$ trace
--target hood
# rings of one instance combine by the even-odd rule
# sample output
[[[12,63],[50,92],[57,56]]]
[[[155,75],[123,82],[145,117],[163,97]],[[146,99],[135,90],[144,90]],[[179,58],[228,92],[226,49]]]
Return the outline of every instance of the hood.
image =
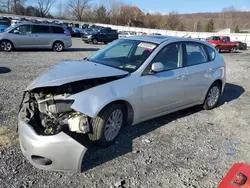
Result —
[[[64,84],[82,80],[84,80],[96,78],[100,78],[116,76],[124,76],[128,74],[130,74],[126,71],[125,71],[107,66],[89,61],[66,61],[53,66],[52,68],[45,72],[34,80],[26,89],[26,91],[35,89],[36,88],[55,86],[59,86]]]

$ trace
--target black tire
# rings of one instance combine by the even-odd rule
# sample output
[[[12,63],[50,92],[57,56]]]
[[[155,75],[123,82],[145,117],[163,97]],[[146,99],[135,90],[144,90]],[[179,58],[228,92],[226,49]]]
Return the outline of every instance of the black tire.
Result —
[[[54,42],[54,43],[52,47],[52,49],[56,52],[60,52],[64,50],[64,46],[63,42],[59,41],[58,41]]]
[[[84,42],[87,44],[90,42],[86,41]]]
[[[94,39],[92,40],[93,44],[98,44],[98,40],[96,39]]]
[[[203,104],[203,108],[206,110],[211,110],[215,108],[218,104],[221,94],[221,85],[217,82],[215,82],[209,89],[207,93],[206,97]],[[218,96],[215,101],[215,102],[212,103],[210,100],[211,100],[211,93],[213,88],[216,88],[216,91],[218,91]]]
[[[236,52],[237,48],[235,47],[234,47],[230,50],[228,51],[231,53],[232,53]]]
[[[109,44],[107,43],[109,42],[104,42],[105,45]]]
[[[89,133],[88,136],[91,141],[96,145],[103,146],[107,146],[111,145],[115,141],[119,134],[122,128],[125,121],[125,116],[124,109],[122,105],[117,103],[118,104],[112,104],[103,109],[98,115],[98,116],[91,121],[92,129],[92,133]],[[114,112],[117,112],[117,110],[122,113],[121,121],[122,119],[122,121],[120,126],[116,127],[118,132],[116,133],[118,134],[113,134],[114,138],[112,137],[114,139],[109,139],[107,138],[108,130],[110,131],[110,129],[108,127],[107,123],[110,122],[109,119]],[[113,126],[112,124],[111,128]],[[119,127],[119,131],[118,129]]]
[[[12,51],[14,46],[13,46],[12,42],[11,42],[7,40],[3,40],[1,41],[0,42],[0,50],[3,51],[8,52]]]

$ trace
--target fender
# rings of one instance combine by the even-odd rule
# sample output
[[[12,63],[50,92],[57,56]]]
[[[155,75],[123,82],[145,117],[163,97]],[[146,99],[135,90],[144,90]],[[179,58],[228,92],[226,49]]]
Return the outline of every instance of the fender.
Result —
[[[122,100],[128,102],[132,106],[134,113],[134,123],[139,117],[139,111],[141,98],[141,94],[140,79],[134,79],[134,76],[128,76],[128,77],[112,82],[92,88],[68,97],[69,99],[73,99],[75,101],[72,105],[71,108],[88,116],[94,119],[102,109],[107,105],[115,101]],[[130,82],[132,84],[126,84]]]

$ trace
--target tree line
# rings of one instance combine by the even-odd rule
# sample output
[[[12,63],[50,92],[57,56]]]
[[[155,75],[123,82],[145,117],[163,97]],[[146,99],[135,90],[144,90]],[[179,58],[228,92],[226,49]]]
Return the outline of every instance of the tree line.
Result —
[[[147,13],[142,11],[139,7],[128,5],[121,0],[105,0],[101,1],[101,4],[94,4],[94,1],[90,0],[69,0],[63,3],[58,0],[36,0],[34,6],[27,6],[25,0],[0,0],[0,12],[11,13],[15,14],[47,18],[66,19],[71,19],[81,21],[96,23],[102,23],[127,26],[152,28],[153,29],[163,29],[183,31],[192,31],[199,32],[203,31],[208,32],[212,32],[217,29],[230,28],[234,28],[235,32],[240,32],[240,29],[250,28],[250,12],[242,12],[237,10],[233,7],[224,8],[220,13],[208,13],[186,14],[179,14],[175,11],[170,12],[169,14],[153,13]]]

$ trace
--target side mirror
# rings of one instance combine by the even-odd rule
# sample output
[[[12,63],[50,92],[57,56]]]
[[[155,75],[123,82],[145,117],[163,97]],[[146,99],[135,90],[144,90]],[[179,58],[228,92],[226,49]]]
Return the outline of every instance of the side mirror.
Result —
[[[164,65],[160,62],[155,62],[157,63],[153,63],[151,67],[151,73],[155,73],[160,72],[164,70]]]
[[[20,32],[18,30],[14,30],[14,34],[19,34]]]

